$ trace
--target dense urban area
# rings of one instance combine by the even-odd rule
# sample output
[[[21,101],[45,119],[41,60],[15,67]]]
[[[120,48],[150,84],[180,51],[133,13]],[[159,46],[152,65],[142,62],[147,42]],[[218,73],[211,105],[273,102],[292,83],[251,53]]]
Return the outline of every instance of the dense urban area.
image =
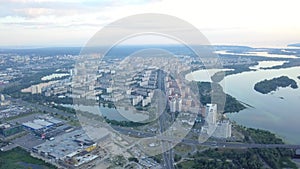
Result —
[[[257,66],[259,61],[280,61],[282,58],[268,58],[250,53],[258,51],[271,54],[300,55],[300,50],[292,49],[285,51],[278,49],[260,49],[238,46],[214,46],[220,59],[200,59],[187,49],[180,46],[165,46],[165,50],[169,50],[174,54],[173,58],[158,56],[137,56],[125,57],[142,48],[129,46],[115,49],[102,59],[95,57],[85,59],[79,54],[80,48],[3,49],[0,50],[0,161],[0,168],[6,169],[25,168],[102,168],[209,168],[298,168],[295,160],[300,157],[300,146],[288,144],[281,138],[271,132],[259,129],[247,128],[229,119],[226,115],[230,113],[236,113],[252,106],[238,100],[225,92],[219,83],[226,76],[234,75],[242,72],[256,71],[250,67]],[[281,87],[297,88],[297,83],[293,80],[286,76],[258,82],[253,88],[264,95]],[[211,81],[207,82],[188,81],[185,76],[193,71],[202,70],[216,64],[220,61],[224,70],[214,73]],[[292,61],[288,58],[284,64],[272,68],[299,66],[300,62],[298,58]]]

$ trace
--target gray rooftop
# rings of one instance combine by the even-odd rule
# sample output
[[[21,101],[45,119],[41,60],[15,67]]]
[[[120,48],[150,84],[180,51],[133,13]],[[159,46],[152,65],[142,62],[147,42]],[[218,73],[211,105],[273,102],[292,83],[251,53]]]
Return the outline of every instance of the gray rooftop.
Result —
[[[55,139],[51,141],[48,141],[42,144],[35,147],[34,148],[41,152],[47,153],[52,156],[58,159],[60,159],[72,154],[79,152],[90,146],[88,145],[82,145],[77,141],[80,140],[91,140],[85,132],[84,130],[80,129],[73,131],[69,133],[65,133],[65,134],[55,137]]]
[[[23,123],[23,127],[24,126],[31,128],[35,130],[38,130],[43,128],[44,127],[40,125],[32,122],[25,122],[27,123]]]

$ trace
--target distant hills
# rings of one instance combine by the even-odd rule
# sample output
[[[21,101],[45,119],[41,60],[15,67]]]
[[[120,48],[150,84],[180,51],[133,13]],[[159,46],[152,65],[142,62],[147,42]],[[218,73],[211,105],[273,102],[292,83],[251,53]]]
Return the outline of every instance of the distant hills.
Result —
[[[97,47],[95,48],[93,47],[55,47],[33,48],[6,48],[0,47],[0,54],[15,54],[19,55],[42,56],[46,56],[69,55],[76,55],[80,54],[81,50],[90,51],[90,52],[97,51],[101,48]],[[170,52],[177,55],[186,55],[195,56],[195,54],[190,47],[194,46],[176,45],[122,45],[118,45],[111,48],[107,51],[106,55],[108,56],[121,57],[128,56],[138,51],[146,49],[162,49]],[[288,55],[291,54],[295,55],[300,56],[299,50],[289,49],[293,52],[287,52],[280,49],[262,48],[253,48],[248,46],[226,45],[212,45],[208,46],[204,45],[203,47],[203,51],[220,51],[224,50],[230,53],[246,53],[259,51],[263,51],[268,52],[274,54],[284,54]],[[287,46],[294,47],[300,47],[300,42],[295,44],[290,44]]]
[[[115,46],[110,49],[106,55],[111,56],[127,56],[134,53],[135,52],[140,50],[152,48],[155,49],[163,49],[167,51],[171,51],[173,54],[182,55],[187,55],[194,56],[194,52],[188,47],[192,47],[193,46],[177,45],[127,45],[123,46],[121,45],[119,46]],[[52,47],[32,48],[34,47],[29,48],[23,47],[25,48],[8,48],[0,47],[0,54],[5,54],[9,53],[10,54],[24,55],[37,56],[35,55],[41,56],[45,56],[68,55],[78,55],[81,51],[83,48],[81,47]],[[202,46],[204,51],[208,49],[213,50],[226,50],[232,52],[240,53],[247,52],[254,50],[253,48],[245,46],[218,45],[213,45],[209,46],[203,45],[205,46]],[[92,46],[89,50],[92,51],[97,51],[98,47],[94,49]],[[86,50],[89,48],[84,48]]]
[[[21,48],[15,49],[6,49],[4,48],[0,49],[0,54],[8,54],[6,53],[21,55],[28,55],[35,56],[33,55],[42,56],[48,56],[65,55],[77,55],[80,53],[81,49],[81,47],[51,47],[47,48],[29,48],[19,49]]]

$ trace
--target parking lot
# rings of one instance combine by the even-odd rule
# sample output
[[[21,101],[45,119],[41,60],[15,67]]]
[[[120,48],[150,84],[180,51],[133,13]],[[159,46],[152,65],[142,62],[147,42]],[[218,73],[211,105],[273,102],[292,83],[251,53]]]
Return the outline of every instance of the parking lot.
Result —
[[[14,140],[12,142],[28,150],[31,150],[33,146],[34,147],[40,144],[45,142],[45,140],[43,140],[32,133],[29,133],[21,137],[17,138]]]

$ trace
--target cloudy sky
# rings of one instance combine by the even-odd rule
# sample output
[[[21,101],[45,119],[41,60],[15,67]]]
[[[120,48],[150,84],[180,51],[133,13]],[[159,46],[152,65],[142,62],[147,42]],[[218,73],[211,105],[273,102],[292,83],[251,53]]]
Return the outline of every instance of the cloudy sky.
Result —
[[[150,13],[161,13],[175,16],[184,20],[192,24],[200,30],[209,40],[213,44],[228,44],[258,46],[284,46],[291,43],[300,43],[300,24],[299,20],[300,12],[299,8],[300,4],[299,0],[202,0],[195,1],[183,0],[142,0],[124,1],[120,2],[115,0],[0,0],[0,46],[82,46],[99,30],[104,26],[114,21],[133,14]]]

